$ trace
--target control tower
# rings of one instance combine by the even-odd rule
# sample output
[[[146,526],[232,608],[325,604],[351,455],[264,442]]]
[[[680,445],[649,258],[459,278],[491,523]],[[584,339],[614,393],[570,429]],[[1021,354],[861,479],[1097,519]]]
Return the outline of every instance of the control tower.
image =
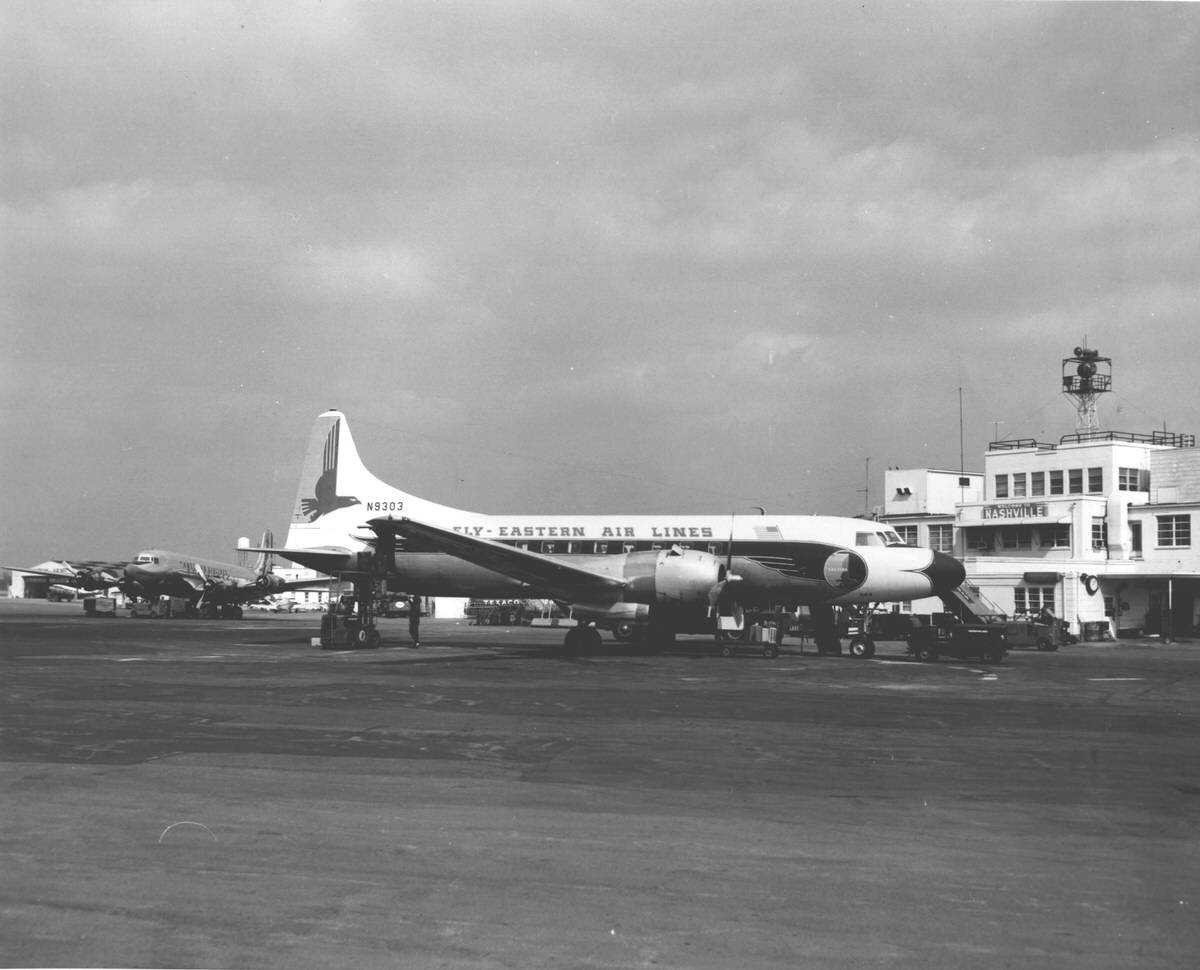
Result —
[[[1074,347],[1074,356],[1062,359],[1062,383],[1063,393],[1072,399],[1077,411],[1076,431],[1082,433],[1099,431],[1096,406],[1099,395],[1112,390],[1111,358],[1101,356],[1097,350],[1084,347]]]

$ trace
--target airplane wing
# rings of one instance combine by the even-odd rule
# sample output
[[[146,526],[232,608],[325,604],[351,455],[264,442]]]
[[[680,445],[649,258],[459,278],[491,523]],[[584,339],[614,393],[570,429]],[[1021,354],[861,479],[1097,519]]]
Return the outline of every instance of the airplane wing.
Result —
[[[70,580],[74,578],[74,574],[64,571],[51,571],[12,566],[0,564],[0,569],[5,569],[18,573],[56,578]]]
[[[377,518],[367,524],[381,537],[399,535],[419,542],[423,548],[445,553],[524,582],[554,597],[570,601],[611,598],[627,585],[626,580],[565,563],[550,557],[487,539],[477,538],[410,519]]]
[[[60,570],[45,570],[12,566],[0,564],[0,568],[26,574],[43,576],[65,580],[69,584],[79,579],[96,582],[108,582],[108,585],[117,585],[121,582],[119,572],[123,571],[124,563],[97,561],[64,561],[65,568]]]

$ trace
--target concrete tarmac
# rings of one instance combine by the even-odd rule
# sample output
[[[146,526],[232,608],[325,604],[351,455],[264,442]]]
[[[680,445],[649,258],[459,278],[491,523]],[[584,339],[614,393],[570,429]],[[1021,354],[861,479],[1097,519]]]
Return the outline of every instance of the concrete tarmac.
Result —
[[[923,665],[883,648],[875,659],[821,658],[786,641],[780,658],[716,656],[701,637],[649,655],[615,644],[582,658],[556,655],[562,632],[426,620],[420,650],[408,650],[405,620],[386,621],[384,650],[326,653],[309,645],[317,617],[250,614],[242,621],[87,619],[77,605],[0,600],[0,960],[4,966],[233,967],[1088,968],[1183,968],[1200,964],[1200,644],[1079,644],[1049,655],[1017,650],[995,668],[955,660]]]

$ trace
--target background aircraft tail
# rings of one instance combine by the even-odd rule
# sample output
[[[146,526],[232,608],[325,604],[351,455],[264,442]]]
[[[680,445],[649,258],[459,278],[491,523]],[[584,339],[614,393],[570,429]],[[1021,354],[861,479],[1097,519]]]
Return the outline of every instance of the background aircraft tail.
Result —
[[[265,530],[258,548],[263,550],[259,554],[253,568],[256,577],[262,578],[272,571],[275,555],[264,550],[272,549],[274,544],[273,535],[270,530]]]

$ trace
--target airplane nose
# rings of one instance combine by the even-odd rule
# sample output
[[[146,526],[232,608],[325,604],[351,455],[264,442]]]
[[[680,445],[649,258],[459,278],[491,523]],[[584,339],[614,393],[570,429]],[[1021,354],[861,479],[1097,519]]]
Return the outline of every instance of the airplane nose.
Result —
[[[949,593],[962,584],[966,577],[965,567],[954,557],[934,551],[932,562],[922,571],[929,579],[936,595]]]

